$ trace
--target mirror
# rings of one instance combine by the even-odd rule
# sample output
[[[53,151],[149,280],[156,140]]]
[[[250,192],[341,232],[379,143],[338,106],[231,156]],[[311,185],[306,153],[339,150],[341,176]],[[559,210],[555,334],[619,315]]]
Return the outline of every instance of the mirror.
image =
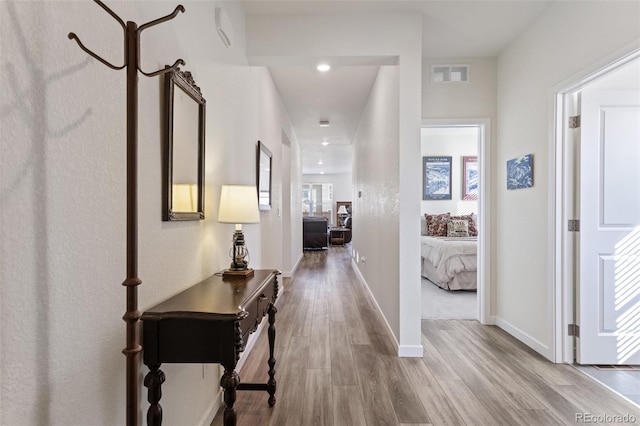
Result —
[[[197,220],[204,219],[204,157],[205,135],[205,100],[202,96],[200,88],[196,85],[190,72],[177,69],[165,74],[165,141],[163,153],[163,220],[167,221],[184,220]]]
[[[271,183],[272,155],[269,149],[262,143],[258,140],[257,159],[257,180],[258,200],[259,210],[271,210]]]

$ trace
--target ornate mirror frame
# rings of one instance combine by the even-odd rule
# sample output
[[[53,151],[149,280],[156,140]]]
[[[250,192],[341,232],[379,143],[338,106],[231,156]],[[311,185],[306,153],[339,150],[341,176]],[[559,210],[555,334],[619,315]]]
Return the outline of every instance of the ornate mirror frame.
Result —
[[[166,73],[164,79],[165,106],[164,117],[165,141],[163,149],[163,183],[162,220],[167,221],[204,220],[204,180],[206,101],[203,97],[200,88],[196,85],[191,73],[177,68],[173,71]]]
[[[258,204],[261,211],[271,210],[272,200],[272,153],[262,142],[258,141],[256,167],[256,185],[258,194]]]

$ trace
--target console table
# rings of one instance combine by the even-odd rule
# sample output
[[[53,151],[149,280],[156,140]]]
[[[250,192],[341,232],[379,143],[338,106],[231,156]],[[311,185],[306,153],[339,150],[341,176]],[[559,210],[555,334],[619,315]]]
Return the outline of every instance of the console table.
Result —
[[[224,389],[224,426],[236,425],[236,412],[234,406],[237,390],[254,390],[267,391],[269,395],[268,404],[274,406],[276,389],[274,348],[275,338],[275,302],[278,292],[277,270],[255,270],[253,276],[223,277],[217,274],[210,277],[144,312],[141,317],[143,324],[143,361],[151,371],[145,376],[144,384],[148,389],[148,400],[150,404],[147,414],[147,425],[162,425],[161,386],[166,377],[160,368],[162,363],[221,363],[225,369],[219,385]],[[264,315],[268,315],[269,365],[269,378],[267,383],[241,383],[235,368],[249,334],[256,330]]]

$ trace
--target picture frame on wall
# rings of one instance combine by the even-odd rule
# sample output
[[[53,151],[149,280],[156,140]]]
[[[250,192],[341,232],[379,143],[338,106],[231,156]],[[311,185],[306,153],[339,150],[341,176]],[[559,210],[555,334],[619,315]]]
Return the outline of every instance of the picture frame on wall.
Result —
[[[479,177],[478,164],[478,156],[463,156],[463,177],[462,200],[477,200],[478,198]]]
[[[507,161],[507,190],[513,190],[527,188],[533,186],[533,154],[528,154]]]
[[[451,186],[452,156],[425,156],[423,159],[423,200],[452,200],[452,195]]]

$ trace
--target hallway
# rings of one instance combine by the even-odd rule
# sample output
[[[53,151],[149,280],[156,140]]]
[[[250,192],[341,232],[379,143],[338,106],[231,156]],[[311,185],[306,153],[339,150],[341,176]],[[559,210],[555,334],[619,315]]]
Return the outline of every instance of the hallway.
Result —
[[[633,416],[640,422],[640,410],[612,393],[568,365],[552,364],[498,328],[464,320],[422,320],[422,341],[425,351],[423,359],[397,357],[392,338],[383,320],[352,267],[349,247],[332,247],[327,251],[306,252],[295,276],[285,281],[278,304],[276,347],[277,403],[272,409],[267,406],[267,393],[239,391],[236,403],[239,425],[428,425],[454,424],[467,425],[574,425],[581,414]],[[260,335],[239,374],[243,381],[267,381],[268,344],[266,332]],[[222,409],[211,424],[217,426],[222,424]]]

